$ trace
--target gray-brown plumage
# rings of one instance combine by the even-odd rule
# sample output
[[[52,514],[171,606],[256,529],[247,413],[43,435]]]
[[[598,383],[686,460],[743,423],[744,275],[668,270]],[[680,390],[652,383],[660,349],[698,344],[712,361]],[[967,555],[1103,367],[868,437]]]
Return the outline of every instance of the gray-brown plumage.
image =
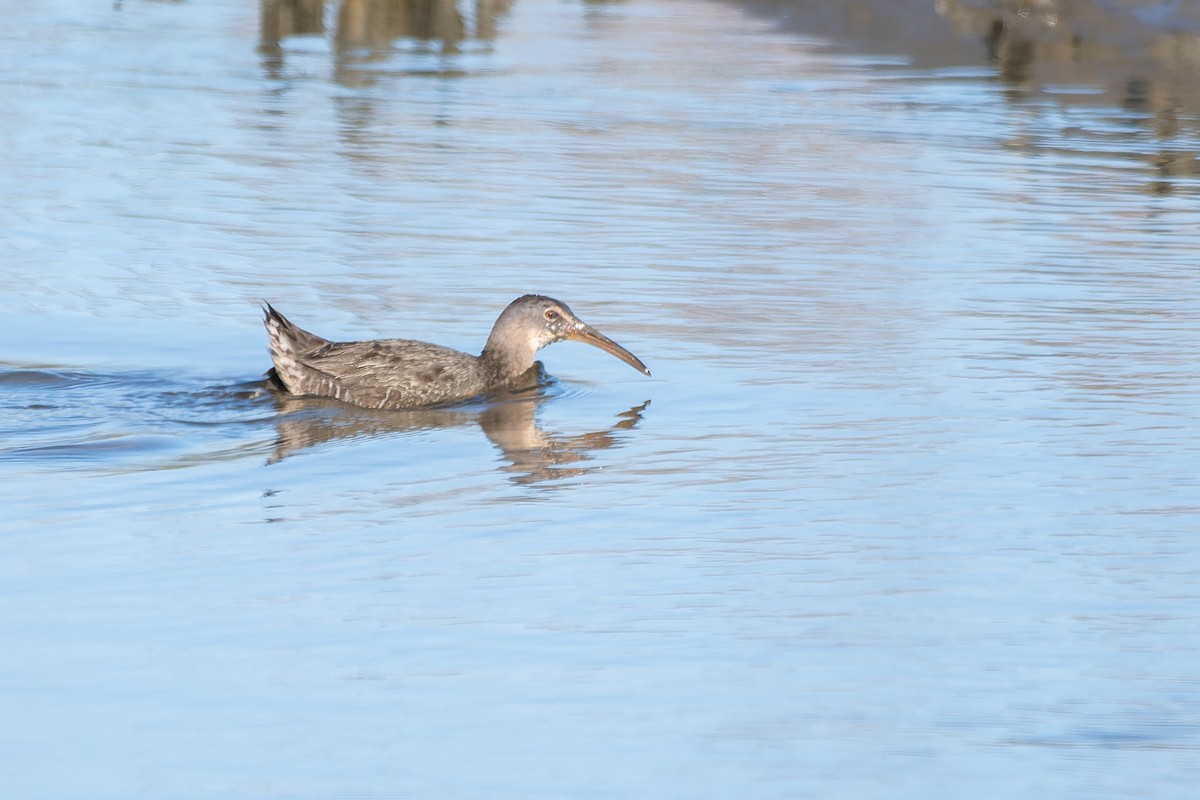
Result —
[[[276,378],[292,394],[333,398],[364,407],[382,409],[404,409],[458,402],[489,392],[510,388],[533,367],[536,352],[546,345],[563,340],[578,340],[597,346],[648,375],[650,371],[633,354],[578,319],[566,305],[546,296],[526,295],[512,302],[499,316],[479,357],[445,347],[413,340],[391,339],[334,343],[295,326],[267,303],[265,307],[265,321]]]

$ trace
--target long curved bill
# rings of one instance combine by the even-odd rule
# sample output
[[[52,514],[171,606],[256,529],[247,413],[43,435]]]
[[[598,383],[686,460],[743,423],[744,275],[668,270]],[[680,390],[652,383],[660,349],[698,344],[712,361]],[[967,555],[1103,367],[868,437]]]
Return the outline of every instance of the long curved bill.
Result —
[[[585,323],[578,322],[572,331],[567,335],[567,339],[584,342],[599,348],[618,358],[648,376],[652,375],[642,361],[623,347],[597,331]]]

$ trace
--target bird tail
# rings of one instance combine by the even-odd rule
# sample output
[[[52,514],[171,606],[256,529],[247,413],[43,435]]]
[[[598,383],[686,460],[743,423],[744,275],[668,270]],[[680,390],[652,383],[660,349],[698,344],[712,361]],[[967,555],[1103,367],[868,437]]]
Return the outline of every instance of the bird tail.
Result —
[[[270,348],[273,358],[278,354],[288,354],[295,355],[309,352],[329,343],[328,341],[297,326],[285,317],[264,300],[263,308],[264,314],[264,322],[268,335]]]
[[[328,340],[297,327],[268,303],[264,301],[263,306],[265,327],[267,332],[269,349],[274,367],[267,373],[269,382],[278,384],[290,391],[299,395],[303,377],[310,369],[302,362],[305,355],[329,343]]]

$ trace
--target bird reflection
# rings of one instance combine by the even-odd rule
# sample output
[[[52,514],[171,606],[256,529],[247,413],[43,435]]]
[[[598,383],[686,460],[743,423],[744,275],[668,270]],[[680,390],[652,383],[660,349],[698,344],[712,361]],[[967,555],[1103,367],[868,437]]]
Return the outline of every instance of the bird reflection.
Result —
[[[300,397],[276,391],[268,381],[265,386],[277,407],[275,448],[267,463],[276,463],[302,450],[325,443],[399,433],[478,425],[507,462],[501,467],[515,484],[528,485],[584,475],[598,468],[589,464],[595,452],[620,445],[618,432],[636,428],[650,400],[616,415],[619,420],[606,429],[574,435],[546,431],[537,424],[536,414],[538,406],[547,399],[541,387],[498,396],[494,403],[401,411],[376,411],[354,407],[329,399]]]
[[[621,430],[630,430],[636,427],[650,400],[617,415],[620,420],[608,429],[571,436],[545,433],[535,421],[536,404],[530,401],[497,405],[490,408],[480,416],[479,422],[485,434],[509,462],[504,468],[514,482],[523,485],[587,474],[597,468],[586,464],[592,452],[612,448],[620,442],[614,433]]]

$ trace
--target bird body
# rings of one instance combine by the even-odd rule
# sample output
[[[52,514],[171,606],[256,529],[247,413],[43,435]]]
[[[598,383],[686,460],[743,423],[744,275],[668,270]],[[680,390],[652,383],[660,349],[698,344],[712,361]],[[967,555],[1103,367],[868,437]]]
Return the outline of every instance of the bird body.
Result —
[[[425,342],[403,339],[333,342],[297,327],[267,303],[264,310],[270,352],[279,382],[292,394],[335,398],[359,406],[382,409],[404,409],[454,403],[496,390],[514,388],[533,366],[536,351],[549,343],[572,339],[594,344],[648,375],[649,371],[636,357],[577,318],[565,304],[544,296],[526,295],[512,302],[499,317],[480,356]]]

